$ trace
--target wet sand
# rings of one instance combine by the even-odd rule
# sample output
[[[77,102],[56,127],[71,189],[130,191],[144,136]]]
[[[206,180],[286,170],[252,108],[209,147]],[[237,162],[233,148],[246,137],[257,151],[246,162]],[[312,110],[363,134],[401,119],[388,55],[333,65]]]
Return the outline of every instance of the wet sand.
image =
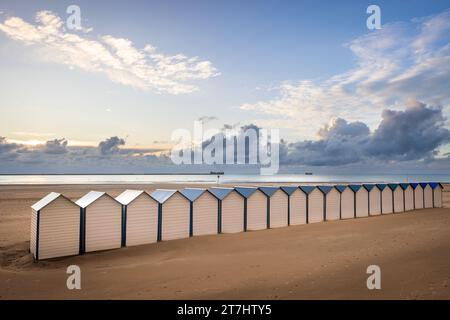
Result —
[[[444,208],[419,210],[398,214],[297,226],[246,233],[197,237],[89,254],[82,256],[55,259],[34,263],[28,251],[29,241],[30,205],[50,191],[61,192],[74,200],[93,189],[107,191],[115,197],[130,185],[67,186],[0,186],[0,299],[369,299],[450,299],[450,203],[450,186],[446,186],[444,194]],[[82,289],[69,291],[66,287],[66,267],[73,264],[80,266],[82,274]],[[381,290],[368,290],[366,286],[366,267],[374,264],[381,267]],[[182,185],[133,185],[132,188],[142,188],[149,191],[155,188],[182,188]]]

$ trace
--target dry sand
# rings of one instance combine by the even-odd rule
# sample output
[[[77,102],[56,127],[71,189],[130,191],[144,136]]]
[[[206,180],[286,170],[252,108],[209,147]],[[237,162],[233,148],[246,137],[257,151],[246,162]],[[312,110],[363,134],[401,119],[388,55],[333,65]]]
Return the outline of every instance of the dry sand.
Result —
[[[0,299],[350,299],[450,299],[450,208],[418,210],[406,213],[290,227],[245,233],[198,237],[71,257],[33,263],[28,250],[29,243],[30,205],[50,191],[61,192],[75,200],[91,189],[104,190],[116,196],[129,185],[76,186],[0,186]],[[82,273],[82,290],[69,291],[66,287],[66,267],[72,264],[80,265]],[[382,289],[370,291],[366,288],[366,267],[373,264],[380,265],[382,274]],[[181,188],[181,185],[133,185],[132,188],[143,188],[150,191],[157,187]],[[446,186],[444,194],[444,206],[450,207],[450,186]]]

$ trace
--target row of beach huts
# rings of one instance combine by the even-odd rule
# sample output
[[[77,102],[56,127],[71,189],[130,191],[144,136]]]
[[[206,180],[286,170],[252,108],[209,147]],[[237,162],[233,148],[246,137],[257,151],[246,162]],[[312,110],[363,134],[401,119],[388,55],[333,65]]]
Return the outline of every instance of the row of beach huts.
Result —
[[[258,230],[325,221],[363,217],[401,212],[425,208],[442,207],[442,185],[438,183],[401,183],[399,184],[377,184],[318,186],[309,186],[243,187],[226,188],[216,187],[207,189],[195,188],[187,188],[179,191],[159,189],[150,194],[141,190],[127,190],[115,198],[104,192],[91,191],[74,203],[61,194],[52,192],[32,206],[30,250],[36,260],[82,254],[90,252],[151,243],[195,236]]]

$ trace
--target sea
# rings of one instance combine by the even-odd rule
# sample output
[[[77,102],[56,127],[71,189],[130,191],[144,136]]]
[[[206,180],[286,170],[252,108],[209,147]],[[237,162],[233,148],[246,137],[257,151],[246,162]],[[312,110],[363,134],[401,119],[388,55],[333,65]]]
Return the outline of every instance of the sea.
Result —
[[[259,175],[247,175],[241,174],[237,175],[229,174],[220,175],[212,174],[118,174],[83,175],[79,174],[74,175],[59,174],[55,175],[0,175],[0,185],[19,185],[23,184],[30,185],[61,184],[164,184],[169,183],[192,184],[215,184],[219,183],[228,184],[251,183],[327,183],[395,183],[418,182],[433,182],[450,183],[450,174],[366,174],[342,175],[297,174]]]

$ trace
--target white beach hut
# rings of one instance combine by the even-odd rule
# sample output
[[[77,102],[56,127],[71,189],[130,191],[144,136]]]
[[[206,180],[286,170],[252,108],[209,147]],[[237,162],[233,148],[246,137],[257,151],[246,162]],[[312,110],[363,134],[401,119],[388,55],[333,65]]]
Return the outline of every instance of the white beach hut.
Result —
[[[369,214],[369,193],[366,188],[362,185],[350,185],[349,188],[354,192],[355,200],[355,217],[367,217]]]
[[[355,200],[354,193],[348,186],[344,185],[337,185],[336,188],[341,194],[341,219],[350,219],[355,217]]]
[[[97,251],[111,249],[120,248],[122,243],[122,207],[120,203],[106,193],[97,191],[91,191],[79,199],[76,203],[81,209],[81,247],[80,254],[87,252]]]
[[[393,193],[393,205],[394,211],[395,213],[404,212],[404,197],[403,190],[399,184],[389,184],[389,186],[391,189]]]
[[[424,207],[427,208],[433,208],[433,191],[429,183],[421,183],[422,189],[423,187],[424,201]]]
[[[393,194],[391,189],[385,184],[377,184],[377,187],[380,189],[381,193],[381,210],[382,214],[388,214],[393,213]]]
[[[244,199],[244,231],[252,231],[266,229],[267,227],[267,197],[262,191],[255,187],[242,187],[238,186],[234,188]]]
[[[158,241],[172,240],[177,239],[188,238],[190,229],[190,201],[182,194],[178,190],[156,189],[151,195],[158,203]]]
[[[292,200],[292,196],[297,190],[298,192],[298,187],[296,186],[282,186],[280,187],[288,196],[288,213],[287,220],[288,226],[291,225],[291,212],[292,206],[291,204]]]
[[[126,190],[115,199],[122,205],[122,247],[153,243],[157,241],[158,217],[158,204],[149,194],[142,190]]]
[[[288,225],[288,196],[283,190],[278,187],[263,186],[258,188],[260,190],[265,194],[268,200],[268,209],[267,228],[274,228],[286,226]]]
[[[414,208],[417,209],[423,209],[423,200],[424,196],[423,194],[423,190],[420,184],[418,183],[411,183],[411,187],[413,188],[414,192]]]
[[[409,211],[414,209],[414,191],[412,187],[409,183],[401,183],[400,186],[403,191],[404,207],[404,211]]]
[[[340,218],[340,194],[338,190],[333,186],[319,186],[318,188],[324,193],[325,199],[325,220],[330,221],[335,220],[339,220]]]
[[[199,188],[184,188],[181,192],[190,202],[190,236],[195,236],[217,234],[219,225],[218,220],[218,202],[216,197],[212,193],[205,189]]]
[[[307,223],[313,223],[320,222],[324,220],[324,196],[321,190],[314,186],[300,186],[300,188],[304,193],[307,197]]]
[[[289,219],[290,225],[298,225],[307,223],[307,195],[304,191],[297,187],[296,186],[296,190],[290,195],[289,200],[290,207],[289,214]]]
[[[211,188],[207,189],[218,199],[219,223],[219,233],[236,233],[244,231],[244,198],[233,188]]]
[[[33,255],[35,260],[74,255],[78,255],[80,248],[80,208],[69,199],[58,193],[52,192],[30,207],[32,208],[31,216],[30,251]]]
[[[430,183],[430,185],[433,191],[433,207],[437,208],[441,208],[442,206],[442,192],[443,186],[439,183]]]
[[[381,192],[379,188],[376,185],[372,184],[364,184],[363,187],[368,191],[369,199],[369,216],[380,215],[381,213]]]

